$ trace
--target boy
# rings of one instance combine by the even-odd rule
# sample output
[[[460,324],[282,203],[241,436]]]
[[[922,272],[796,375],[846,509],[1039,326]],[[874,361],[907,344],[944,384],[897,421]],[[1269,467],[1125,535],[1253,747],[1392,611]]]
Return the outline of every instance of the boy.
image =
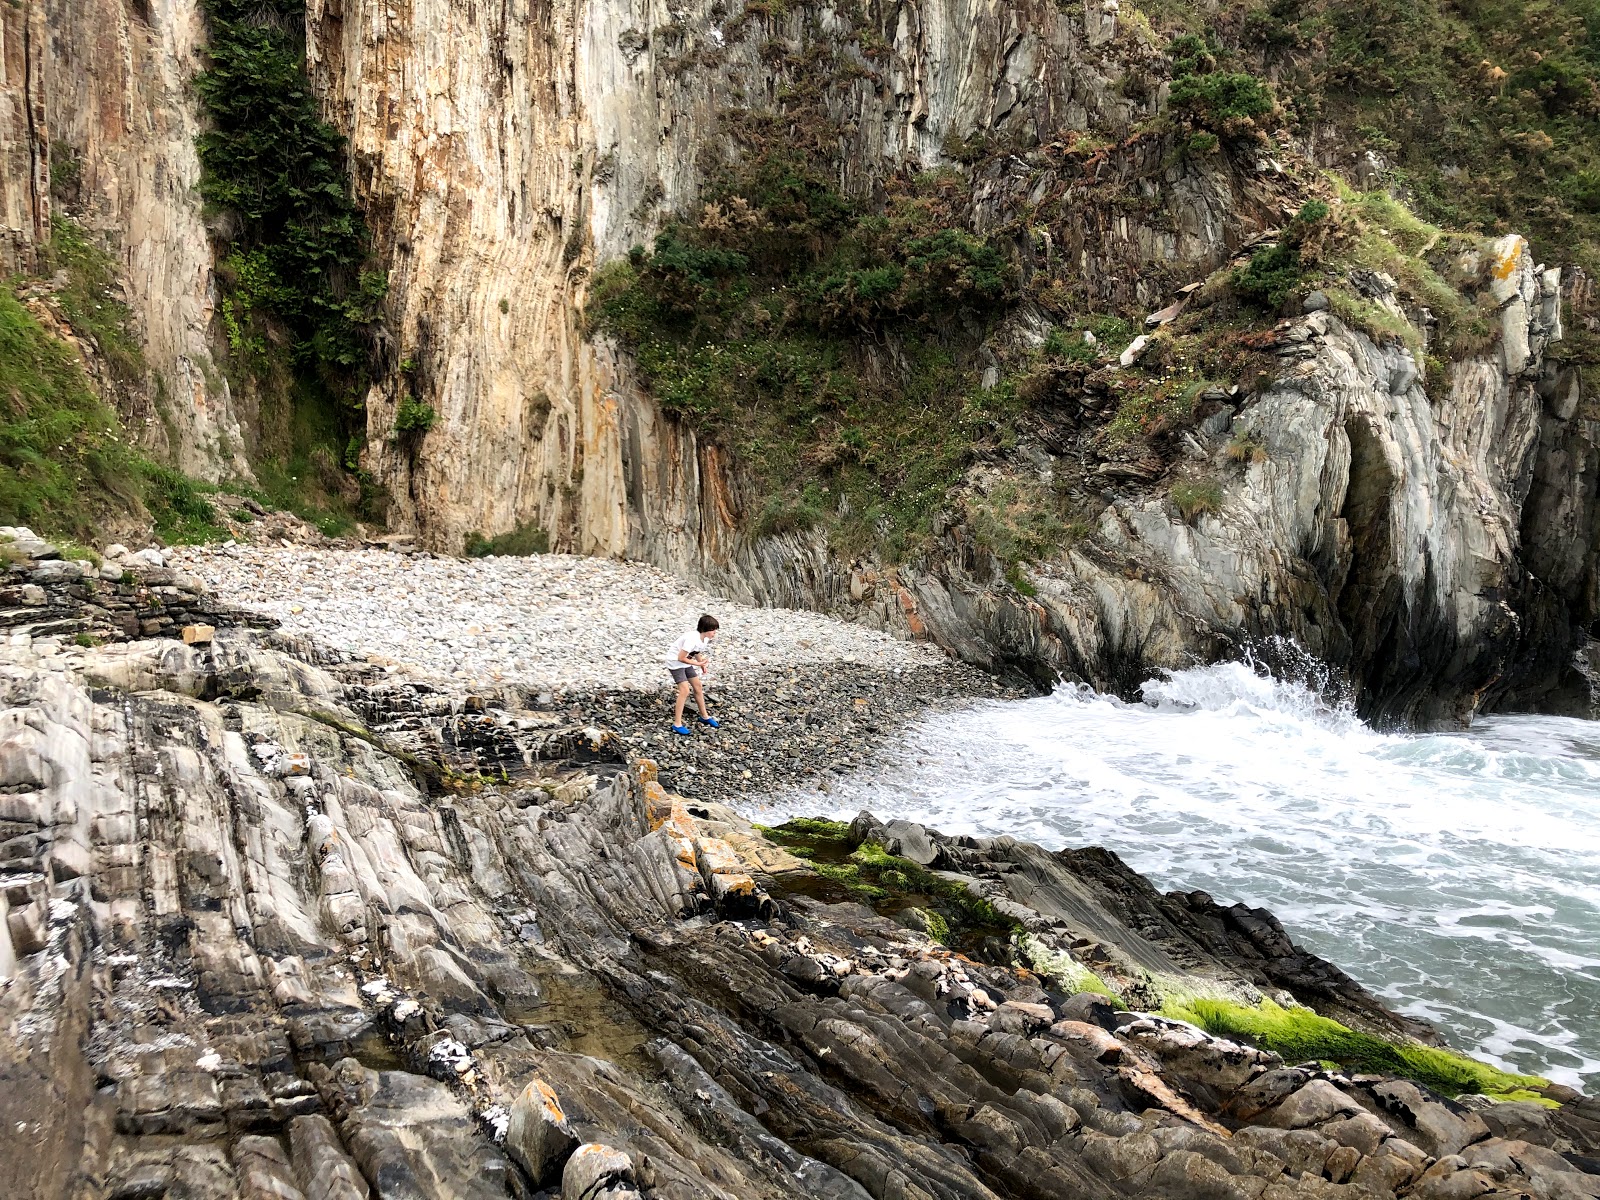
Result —
[[[715,617],[705,614],[698,619],[696,630],[685,634],[673,643],[666,661],[671,676],[677,686],[673,728],[674,733],[688,737],[692,732],[684,722],[683,713],[686,699],[692,687],[702,723],[713,728],[719,728],[719,722],[708,713],[700,680],[711,644],[717,636],[720,624]]]

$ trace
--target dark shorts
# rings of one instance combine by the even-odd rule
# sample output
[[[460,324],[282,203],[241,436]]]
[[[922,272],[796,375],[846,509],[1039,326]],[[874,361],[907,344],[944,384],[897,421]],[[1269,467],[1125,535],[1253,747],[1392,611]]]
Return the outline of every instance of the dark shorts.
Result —
[[[668,667],[674,683],[684,683],[696,677],[700,672],[698,668],[692,665],[687,664],[677,667]]]

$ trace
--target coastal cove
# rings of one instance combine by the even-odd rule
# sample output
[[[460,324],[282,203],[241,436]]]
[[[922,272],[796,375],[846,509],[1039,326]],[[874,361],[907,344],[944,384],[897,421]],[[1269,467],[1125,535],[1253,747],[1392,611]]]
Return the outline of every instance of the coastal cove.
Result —
[[[1273,846],[1212,847],[1218,893],[1159,889],[1199,865],[1174,854],[1182,822],[1156,822],[1146,839],[1171,860],[1152,883],[1107,848],[1060,850],[1035,811],[1006,826],[1045,842],[959,836],[893,819],[915,768],[950,791],[955,829],[1031,766],[1019,729],[1055,745],[1057,708],[1081,754],[1100,738],[1136,745],[1118,719],[1194,721],[1231,710],[1268,736],[1320,721],[1361,748],[1358,724],[1278,685],[1240,665],[1174,675],[1152,710],[1069,690],[1028,698],[931,650],[805,612],[743,609],[639,567],[542,556],[475,565],[424,554],[327,551],[276,615],[251,606],[309,560],[293,547],[183,554],[110,548],[98,564],[16,529],[1,596],[5,851],[0,1131],[43,1150],[0,1156],[0,1195],[359,1200],[907,1199],[1442,1200],[1505,1188],[1537,1200],[1590,1197],[1600,1148],[1600,1103],[1558,1079],[1553,1055],[1508,1072],[1446,1013],[1410,1015],[1304,943],[1313,912],[1289,928],[1224,872],[1272,860]],[[670,628],[708,604],[726,619],[713,698],[722,728],[664,736],[666,689],[634,684],[658,621]],[[762,801],[799,785],[839,802],[872,770],[892,794],[885,819],[785,820]],[[972,740],[1001,760],[939,761]],[[1247,788],[1222,803],[1249,815]]]
[[[1143,702],[1127,703],[1067,685],[1048,697],[989,703],[923,718],[868,766],[833,783],[830,795],[799,790],[775,803],[776,811],[850,818],[860,809],[926,824],[949,835],[1018,838],[1052,848],[1105,845],[1162,888],[1196,889],[1272,910],[1298,942],[1341,965],[1401,1012],[1435,1023],[1458,1045],[1500,1065],[1593,1088],[1600,1064],[1600,726],[1560,717],[1508,716],[1480,719],[1468,733],[1382,734],[1298,684],[1280,682],[1237,662],[1181,671],[1145,684]]]

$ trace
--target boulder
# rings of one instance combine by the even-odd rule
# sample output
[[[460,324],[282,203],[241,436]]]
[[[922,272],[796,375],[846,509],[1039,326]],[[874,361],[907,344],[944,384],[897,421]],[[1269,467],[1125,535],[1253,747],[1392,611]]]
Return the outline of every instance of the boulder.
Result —
[[[567,1117],[555,1092],[544,1080],[534,1076],[520,1092],[512,1106],[505,1139],[506,1152],[526,1172],[536,1188],[548,1186],[557,1176],[579,1144],[570,1127]]]
[[[632,1161],[628,1155],[610,1146],[599,1143],[584,1143],[573,1150],[562,1173],[561,1186],[561,1200],[599,1200],[603,1197],[620,1197],[632,1193],[634,1178]]]

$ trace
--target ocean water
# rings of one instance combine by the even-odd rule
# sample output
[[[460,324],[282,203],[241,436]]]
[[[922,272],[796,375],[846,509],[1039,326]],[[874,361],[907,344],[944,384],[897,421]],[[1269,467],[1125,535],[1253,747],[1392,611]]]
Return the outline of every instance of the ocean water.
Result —
[[[992,702],[926,718],[887,757],[888,764],[846,778],[829,794],[796,795],[779,802],[787,812],[849,816],[865,806],[880,816],[917,820],[948,833],[1018,836],[1053,848],[1099,844],[1113,849],[1162,888],[1204,889],[1220,901],[1265,906],[1279,916],[1296,942],[1335,962],[1398,1009],[1434,1021],[1454,1045],[1502,1066],[1593,1089],[1600,1087],[1600,722],[1514,715],[1480,720],[1467,734],[1381,734],[1300,684],[1278,681],[1234,662],[1187,670],[1145,684],[1143,703],[1128,703],[1072,687],[1023,701]]]

